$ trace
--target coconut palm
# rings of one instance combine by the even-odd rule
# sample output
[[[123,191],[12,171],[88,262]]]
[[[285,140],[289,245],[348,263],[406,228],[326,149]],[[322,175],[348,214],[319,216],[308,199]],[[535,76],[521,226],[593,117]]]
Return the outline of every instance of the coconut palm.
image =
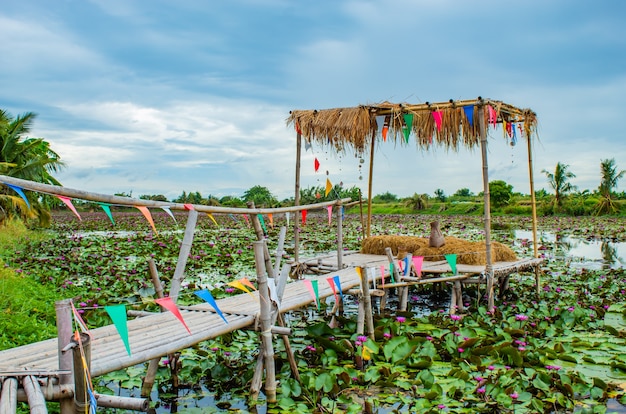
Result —
[[[63,164],[58,154],[52,150],[49,143],[41,138],[35,138],[25,137],[30,131],[36,115],[30,112],[18,116],[14,118],[4,110],[0,110],[0,174],[47,184],[60,185],[57,179],[53,177],[52,173],[57,172],[62,168]],[[49,219],[48,207],[50,196],[26,193],[30,207],[13,190],[3,186],[0,190],[0,212],[3,218],[19,216],[25,219],[38,217],[41,223],[46,223]]]
[[[577,187],[572,184],[568,181],[577,176],[569,170],[569,165],[558,162],[553,173],[546,170],[542,170],[548,179],[549,186],[554,190],[555,195],[554,200],[554,205],[557,207],[561,207],[562,201],[570,192],[575,191]]]
[[[612,199],[613,191],[617,186],[618,181],[626,174],[626,170],[622,170],[618,172],[615,163],[615,159],[605,159],[601,161],[601,182],[598,191],[601,197],[596,209],[596,214],[611,213],[617,212],[617,206]]]
[[[428,198],[429,198],[427,194],[421,194],[414,193],[414,195],[403,200],[403,203],[410,208],[415,211],[424,210],[427,206],[428,202]]]

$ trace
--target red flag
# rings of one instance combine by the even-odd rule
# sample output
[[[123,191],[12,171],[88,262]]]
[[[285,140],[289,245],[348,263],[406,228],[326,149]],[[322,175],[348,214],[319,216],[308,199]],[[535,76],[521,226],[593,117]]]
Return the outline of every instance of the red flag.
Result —
[[[314,163],[314,168],[315,172],[318,172],[320,165],[319,159],[315,158]]]
[[[155,299],[155,302],[164,308],[170,311],[184,326],[187,331],[191,336],[191,333],[180,312],[176,305],[169,296],[163,298]]]
[[[306,223],[307,210],[302,210],[301,212],[302,220],[302,224],[303,226],[307,224]]]

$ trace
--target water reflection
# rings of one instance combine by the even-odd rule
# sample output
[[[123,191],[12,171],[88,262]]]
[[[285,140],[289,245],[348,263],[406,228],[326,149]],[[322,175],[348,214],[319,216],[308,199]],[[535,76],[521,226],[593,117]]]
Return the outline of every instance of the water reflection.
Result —
[[[538,232],[537,237],[539,247],[544,254],[567,260],[573,267],[580,267],[600,269],[617,268],[626,267],[626,243],[622,242],[614,242],[606,240],[589,240],[570,236],[552,232]],[[523,240],[532,240],[532,232],[528,231],[516,230],[514,236],[517,243],[524,244]]]

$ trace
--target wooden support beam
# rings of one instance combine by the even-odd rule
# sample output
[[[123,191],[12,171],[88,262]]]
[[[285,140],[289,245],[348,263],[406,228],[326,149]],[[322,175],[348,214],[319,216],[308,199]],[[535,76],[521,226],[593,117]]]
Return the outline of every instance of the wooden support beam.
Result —
[[[121,409],[144,412],[147,412],[149,407],[149,400],[145,398],[121,397],[122,396],[107,395],[95,393],[95,397],[99,407],[108,408],[114,408]]]
[[[32,376],[27,376],[22,378],[22,385],[25,393],[26,393],[30,411],[31,414],[47,414],[47,409],[44,396],[41,390],[41,388],[36,378]]]
[[[15,414],[17,409],[17,395],[18,383],[17,379],[13,377],[5,378],[2,384],[2,388],[0,396],[0,414]]]
[[[72,335],[72,320],[71,299],[65,299],[60,301],[55,302],[55,306],[57,326],[59,371],[71,371],[73,370],[72,354],[63,352],[63,350],[70,342]],[[74,414],[74,405],[72,399],[60,399],[60,414]],[[62,387],[72,385],[73,381],[72,374],[63,374],[59,376],[59,385]]]

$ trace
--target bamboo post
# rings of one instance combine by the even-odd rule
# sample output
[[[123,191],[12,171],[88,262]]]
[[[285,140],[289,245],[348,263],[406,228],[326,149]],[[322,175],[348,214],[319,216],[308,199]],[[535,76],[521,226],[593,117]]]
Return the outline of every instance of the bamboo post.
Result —
[[[58,349],[59,370],[72,372],[73,364],[72,355],[62,351],[70,342],[72,335],[72,320],[71,299],[65,299],[55,302],[55,308],[57,324],[57,333],[58,337],[57,341]],[[60,414],[74,414],[74,404],[72,399],[68,398],[60,399]],[[72,373],[68,374],[59,374],[59,383],[60,387],[72,385]]]
[[[295,187],[294,204],[296,207],[300,205],[300,181],[301,159],[301,153],[302,139],[301,132],[297,131],[296,148],[296,156],[295,179]],[[294,260],[297,265],[299,262],[300,222],[300,214],[296,210],[294,220]]]
[[[528,127],[526,130],[527,137],[528,161],[531,202],[532,214],[532,224],[533,246],[534,258],[538,258],[537,229],[537,216],[536,197],[534,189],[534,177],[532,155],[531,132]],[[536,294],[538,299],[541,291],[540,284],[540,270],[538,265],[535,268]]]
[[[369,287],[368,268],[364,267],[360,267],[361,280],[361,287],[364,305],[364,314],[365,320],[367,327],[367,333],[369,337],[373,340],[375,340],[374,333],[374,328],[372,306],[371,297]]]
[[[17,409],[17,392],[18,384],[17,379],[13,377],[5,378],[2,384],[2,390],[0,396],[0,414],[15,414]]]
[[[337,207],[337,265],[337,269],[340,270],[343,268],[343,233],[342,229],[343,225],[343,216],[342,211],[343,207],[340,203]]]
[[[396,282],[396,283],[401,282],[400,276],[397,265],[395,262],[392,251],[390,247],[386,247],[385,252],[388,259],[389,263],[393,265],[393,275],[390,274]],[[404,287],[399,287],[397,291],[398,292],[399,306],[399,310],[407,310],[402,308],[402,304],[401,299],[403,292]]]
[[[41,390],[41,388],[36,378],[32,376],[25,376],[22,380],[23,389],[27,396],[30,412],[32,414],[47,414],[47,409],[44,396]]]
[[[460,313],[465,311],[465,306],[463,302],[462,288],[462,284],[460,280],[456,280],[454,283],[454,286],[457,291],[457,309]]]
[[[274,275],[280,275],[280,269],[281,265],[280,265],[284,250],[284,244],[286,236],[286,227],[282,226],[280,229],[278,243],[276,251],[273,271]]]
[[[362,239],[364,239],[366,235],[366,229],[363,213],[363,206],[362,193],[360,188],[358,189],[359,193],[359,207],[360,213],[361,231]]]
[[[357,329],[356,331],[357,335],[362,335],[365,331],[365,306],[363,298],[364,298],[362,289],[357,298],[358,302],[357,325]]]
[[[140,395],[147,398],[150,394],[155,380],[159,365],[160,358],[152,358],[149,362],[145,377],[142,386]],[[148,262],[150,274],[157,298],[163,298],[164,296],[163,290],[155,263],[153,259],[149,259]]]
[[[181,283],[184,278],[184,273],[189,254],[190,253],[194,237],[194,233],[198,216],[198,212],[195,210],[189,210],[187,222],[185,231],[179,254],[177,263],[172,281],[169,295],[175,303],[180,291]]]
[[[250,218],[257,237],[258,241],[264,241],[265,239],[264,233],[258,215],[254,214],[249,214]],[[271,262],[271,258],[267,244],[263,242],[263,249],[264,253],[263,258],[264,258],[265,266],[266,271],[269,278],[274,278],[273,267]],[[255,203],[251,201],[247,203],[248,209],[255,209]]]
[[[90,404],[87,392],[87,386],[89,379],[85,371],[89,372],[91,364],[91,350],[90,337],[85,333],[80,333],[80,341],[82,344],[82,350],[77,338],[72,338],[71,342],[73,347],[72,351],[74,379],[74,397],[75,413],[81,413],[86,412]]]
[[[268,404],[276,402],[276,385],[275,374],[274,353],[271,330],[271,317],[270,300],[267,275],[265,267],[264,252],[264,241],[254,242],[255,262],[257,273],[257,279],[260,298],[260,313],[261,329],[262,349],[264,354],[265,376],[265,392]]]
[[[479,131],[481,141],[482,169],[484,196],[484,220],[485,236],[486,258],[486,266],[485,271],[487,279],[488,308],[490,312],[494,306],[494,275],[492,262],[491,239],[491,227],[490,204],[489,177],[488,171],[487,148],[487,136],[486,131],[484,105],[481,100],[479,105],[477,106],[478,110]]]
[[[125,397],[119,396],[101,394],[95,393],[95,397],[97,401],[98,407],[109,408],[115,408],[143,412],[147,412],[149,407],[149,403],[148,399],[144,398]]]
[[[372,205],[372,200],[373,196],[372,192],[373,176],[373,172],[375,148],[375,136],[376,132],[373,130],[371,140],[370,161],[369,166],[368,189],[368,208],[367,233],[367,237],[371,237],[371,227]]]

